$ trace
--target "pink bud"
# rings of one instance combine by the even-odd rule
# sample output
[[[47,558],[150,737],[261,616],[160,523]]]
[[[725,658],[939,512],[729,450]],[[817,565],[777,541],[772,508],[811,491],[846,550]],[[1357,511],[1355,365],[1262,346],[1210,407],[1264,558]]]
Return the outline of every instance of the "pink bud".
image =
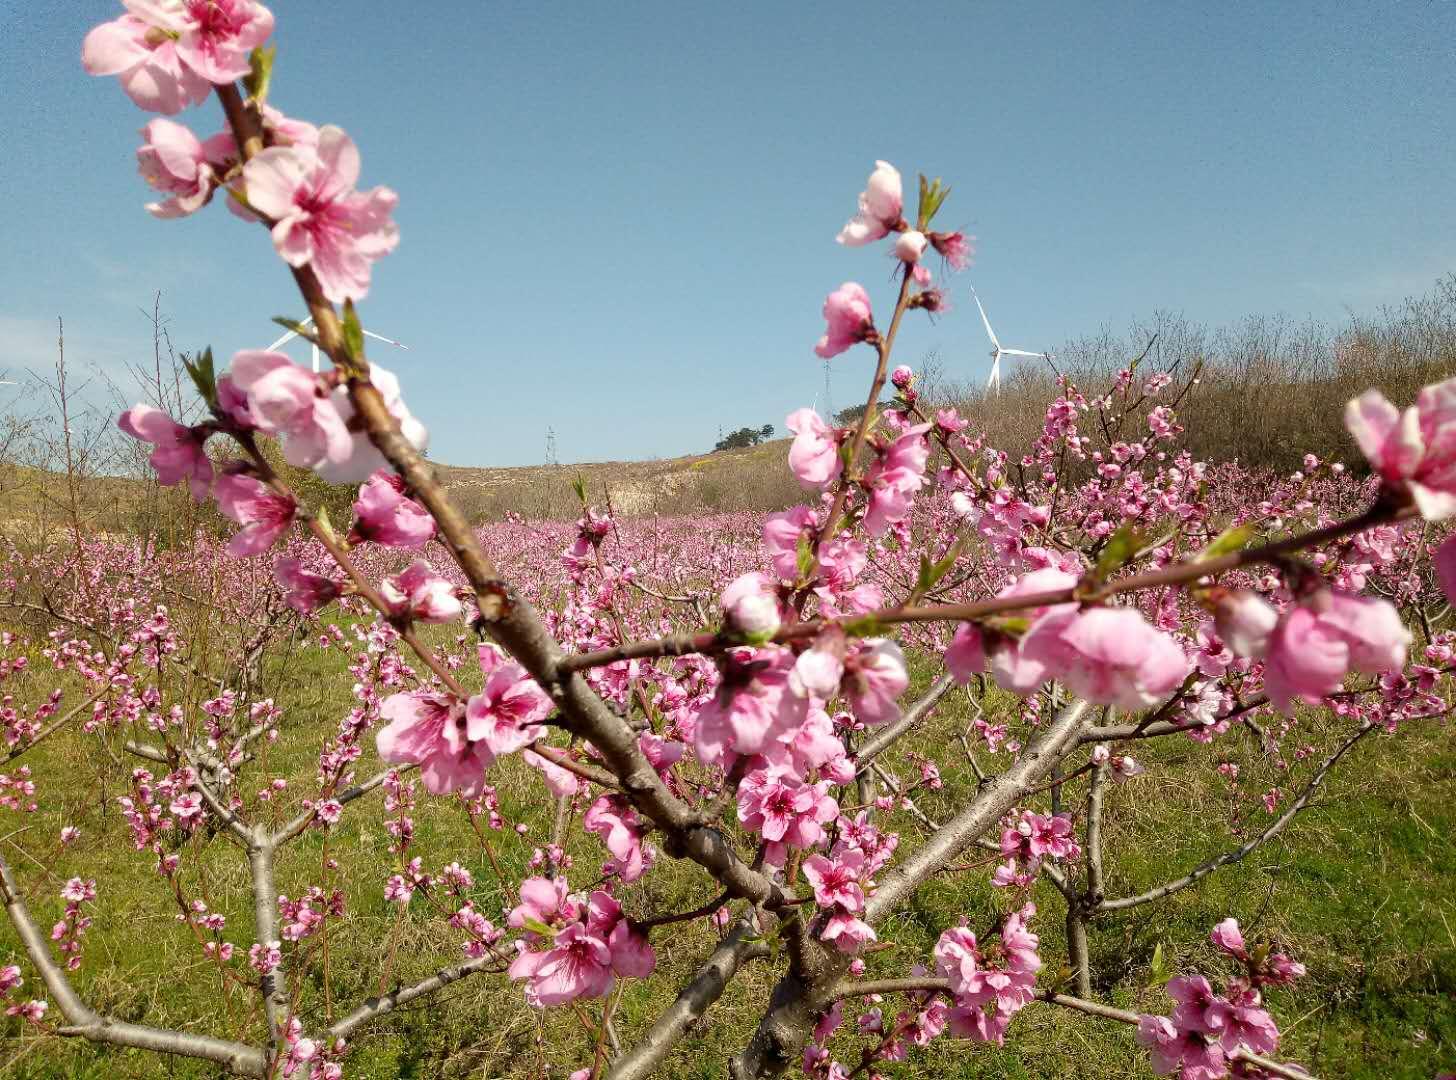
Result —
[[[1278,620],[1278,613],[1257,594],[1244,590],[1225,592],[1217,600],[1215,606],[1215,627],[1219,637],[1238,655],[1253,658],[1262,658],[1266,653],[1270,636]]]
[[[894,251],[895,257],[903,262],[913,264],[918,262],[928,246],[928,240],[924,233],[916,230],[909,230],[901,234],[895,245]]]

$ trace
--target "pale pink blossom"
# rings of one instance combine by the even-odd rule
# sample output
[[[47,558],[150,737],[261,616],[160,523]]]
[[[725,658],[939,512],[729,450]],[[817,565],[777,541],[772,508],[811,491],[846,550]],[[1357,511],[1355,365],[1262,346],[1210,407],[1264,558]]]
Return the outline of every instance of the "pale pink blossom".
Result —
[[[1222,592],[1214,603],[1214,622],[1218,637],[1237,655],[1253,658],[1262,658],[1267,650],[1270,636],[1278,620],[1278,612],[1257,594],[1244,590]]]
[[[875,333],[869,297],[863,287],[853,282],[847,282],[827,297],[822,311],[827,324],[826,332],[815,346],[815,352],[822,358],[828,359],[867,339]]]
[[[772,562],[775,571],[783,581],[796,581],[800,575],[798,564],[801,545],[805,540],[812,540],[816,522],[815,515],[809,507],[800,505],[789,510],[768,515],[763,526],[763,545]]]
[[[814,891],[816,902],[825,907],[838,906],[851,913],[858,913],[863,910],[865,897],[861,882],[861,872],[866,858],[861,851],[849,849],[830,857],[814,854],[803,861],[802,872]]]
[[[282,438],[284,459],[297,467],[316,468],[325,461],[347,459],[352,451],[352,437],[336,405],[317,376],[296,365],[285,354],[260,350],[243,350],[234,355],[229,370],[232,383],[246,397],[248,410],[260,430]]]
[[[763,573],[751,572],[734,579],[721,594],[720,603],[725,614],[728,628],[743,639],[756,644],[766,641],[778,630],[780,623],[779,600],[776,586]]]
[[[517,751],[540,738],[543,733],[540,724],[553,710],[552,701],[519,663],[505,661],[491,646],[481,645],[478,650],[480,664],[486,682],[481,692],[471,697],[467,704],[467,734],[472,741],[483,740],[495,757]]]
[[[904,263],[917,264],[928,246],[929,242],[925,234],[917,230],[910,229],[901,233],[894,247],[894,256]]]
[[[241,472],[228,470],[222,473],[216,482],[215,495],[219,511],[242,527],[227,545],[227,553],[234,557],[247,557],[267,551],[292,525],[297,509],[297,503],[292,497],[277,493],[259,479]]]
[[[951,643],[944,656],[947,669],[958,684],[965,685],[975,675],[985,671],[986,659],[981,630],[974,623],[962,623],[957,629]]]
[[[361,162],[353,141],[336,126],[321,127],[316,149],[302,144],[268,147],[253,157],[242,169],[248,206],[270,219],[275,249],[291,267],[311,266],[327,299],[335,303],[362,299],[368,295],[372,263],[395,248],[399,234],[391,216],[398,199],[394,191],[381,186],[364,193],[355,190]]]
[[[417,691],[390,695],[379,706],[380,716],[389,723],[377,733],[377,748],[382,761],[395,764],[418,763],[427,790],[435,795],[458,790],[471,797],[483,791],[485,771],[495,757],[485,741],[469,739],[466,730],[465,705],[452,695]]]
[[[1441,520],[1456,513],[1456,378],[1422,388],[1414,404],[1401,412],[1374,388],[1348,403],[1344,422],[1373,467],[1391,489],[1408,492],[1426,520]]]
[[[519,888],[520,904],[513,908],[507,918],[507,925],[515,929],[525,929],[530,920],[551,927],[576,920],[580,912],[579,906],[569,898],[569,888],[567,879],[563,876],[552,879],[541,877],[531,877],[522,881]]]
[[[600,796],[588,809],[583,817],[583,827],[589,832],[599,835],[614,858],[610,868],[623,882],[630,883],[640,879],[647,866],[642,840],[645,827],[635,811],[623,796],[609,794]]]
[[[193,213],[210,201],[218,179],[207,147],[186,126],[158,117],[142,128],[143,144],[136,153],[139,172],[148,185],[168,196],[164,201],[148,204],[147,210],[156,217],[166,219],[182,217]]]
[[[1210,936],[1212,943],[1236,958],[1244,959],[1247,955],[1244,939],[1236,919],[1230,917],[1217,924],[1213,929]]]
[[[837,238],[839,243],[848,246],[861,246],[881,239],[900,224],[903,207],[903,188],[900,172],[887,162],[878,161],[868,180],[865,191],[859,196],[859,212],[841,230]]]
[[[1021,655],[1044,666],[1051,676],[1065,682],[1071,692],[1095,704],[1112,704],[1128,710],[1146,709],[1164,699],[1186,679],[1191,666],[1180,644],[1152,626],[1133,608],[1091,608],[1082,612],[1068,611],[1042,617],[1030,629],[1021,643]]]
[[[903,653],[898,644],[888,639],[863,639],[846,654],[844,665],[845,673],[841,688],[857,719],[872,726],[888,723],[899,718],[898,698],[908,686],[909,680]]]
[[[796,434],[789,449],[788,462],[791,470],[803,487],[822,490],[838,478],[842,471],[843,462],[839,452],[838,432],[823,421],[813,409],[802,408],[790,413],[785,422],[787,428]]]
[[[96,27],[87,34],[82,47],[82,64],[88,74],[95,76],[117,76],[126,94],[142,109],[173,116],[187,106],[203,103],[212,91],[212,85],[200,73],[184,62],[179,54],[179,40],[153,26],[149,21],[131,13]]]
[[[730,765],[733,754],[759,754],[769,743],[787,741],[802,723],[806,714],[807,700],[791,692],[789,678],[795,658],[789,650],[777,648],[731,649],[723,660],[723,674],[716,692],[697,714],[693,733],[698,756],[707,764]]]
[[[538,1007],[559,1005],[581,998],[603,997],[613,985],[612,957],[608,944],[580,923],[573,923],[557,934],[549,948],[541,952],[521,951],[509,967],[509,978],[527,980],[525,993],[528,1003]]]
[[[826,923],[820,935],[821,940],[834,944],[840,952],[853,953],[860,951],[866,945],[877,940],[877,935],[873,928],[854,914],[842,908],[836,908]]]
[[[389,469],[382,469],[373,473],[361,487],[353,508],[358,516],[350,539],[371,541],[389,547],[413,549],[423,546],[435,535],[436,522],[425,508],[405,494],[403,481]]]
[[[423,560],[416,559],[403,571],[382,581],[378,590],[395,615],[432,623],[452,621],[461,615],[462,604],[452,583],[438,574]]]
[[[190,428],[177,423],[165,413],[150,406],[139,404],[121,414],[118,423],[120,429],[135,439],[153,444],[155,448],[148,458],[162,486],[172,486],[185,479],[194,499],[200,502],[206,498],[212,485],[213,467],[205,452],[206,428]]]
[[[361,483],[379,470],[389,468],[389,464],[363,428],[351,433],[350,444],[341,456],[326,456],[313,468],[321,478],[331,483]],[[401,436],[417,450],[423,452],[428,444],[428,429],[413,416],[403,400],[399,380],[394,373],[372,362],[369,366],[369,381],[383,400],[386,409],[398,425]],[[332,391],[331,402],[346,426],[355,427],[355,409],[346,386],[340,384]]]
[[[275,577],[278,583],[285,591],[285,601],[298,612],[308,615],[336,599],[340,593],[340,584],[328,577],[305,570],[299,558],[280,558],[275,568]]]
[[[880,450],[879,455],[866,471],[863,482],[870,494],[864,520],[865,529],[872,536],[881,536],[888,527],[903,520],[909,513],[913,498],[925,484],[925,472],[930,450],[925,434],[930,428],[929,423],[909,427],[891,443]]]
[[[1394,607],[1384,600],[1323,591],[1285,611],[1271,636],[1264,668],[1265,688],[1274,706],[1291,715],[1294,701],[1316,704],[1339,689],[1351,669],[1370,675],[1401,669],[1411,637]]]

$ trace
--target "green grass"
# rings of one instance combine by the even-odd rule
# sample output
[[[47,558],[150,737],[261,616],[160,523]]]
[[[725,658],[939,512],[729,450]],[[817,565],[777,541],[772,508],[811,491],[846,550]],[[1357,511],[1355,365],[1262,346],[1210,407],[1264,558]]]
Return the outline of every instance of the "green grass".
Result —
[[[1273,937],[1310,968],[1300,985],[1270,994],[1284,1036],[1282,1054],[1329,1078],[1426,1078],[1456,1064],[1456,749],[1449,725],[1368,737],[1286,834],[1189,891],[1093,924],[1092,954],[1097,996],[1129,1008],[1166,1010],[1163,992],[1146,988],[1153,949],[1160,944],[1174,967],[1224,972],[1206,936],[1215,921],[1234,914],[1249,933]],[[65,732],[27,757],[41,790],[42,812],[24,818],[2,811],[6,853],[43,927],[58,917],[60,884],[72,874],[97,878],[99,896],[77,986],[94,1007],[117,1018],[255,1040],[262,1024],[244,994],[227,993],[181,923],[148,856],[132,853],[115,802],[135,761],[91,737]],[[1268,821],[1256,796],[1277,783],[1292,798],[1313,762],[1282,775],[1236,730],[1206,748],[1175,738],[1139,747],[1149,775],[1110,792],[1106,821],[1109,895],[1140,891],[1229,848]],[[400,1010],[357,1034],[346,1074],[360,1078],[533,1076],[560,1077],[590,1060],[593,1045],[572,1009],[536,1014],[502,975],[482,975],[453,986],[422,1005]],[[458,937],[418,896],[402,921],[381,892],[391,868],[378,793],[355,805],[326,842],[350,897],[348,913],[331,931],[328,993],[335,1016],[374,992],[396,931],[394,980],[410,983],[459,958]],[[1104,1078],[1152,1075],[1128,1028],[1034,1005],[1017,1017],[1005,1049],[944,1038],[883,1071],[890,1076]],[[343,651],[303,648],[271,666],[267,688],[286,709],[282,736],[243,790],[254,791],[263,772],[291,779],[283,819],[311,789],[317,746],[351,704]],[[6,1019],[0,1073],[20,1077],[209,1077],[213,1066],[34,1035]],[[1003,898],[978,871],[935,880],[880,931],[895,946],[870,957],[871,974],[900,975],[925,958],[941,930],[966,914],[979,925]],[[751,1031],[776,975],[760,961],[744,970],[703,1024],[668,1060],[663,1076],[716,1078]],[[420,792],[414,853],[433,871],[457,858],[475,874],[477,906],[494,920],[508,903],[457,803]],[[645,1028],[715,943],[707,924],[695,922],[658,935],[659,975],[626,985],[615,1023],[626,1045]],[[245,950],[253,938],[245,867],[235,847],[217,836],[186,843],[186,887],[228,916],[227,938]],[[509,875],[520,877],[534,847],[548,839],[553,809],[534,772],[508,761],[494,775],[507,819],[530,826],[524,839],[508,831],[490,837]],[[941,761],[947,785],[919,801],[931,817],[946,818],[974,787],[954,737],[969,715],[965,697],[957,692],[905,745]],[[691,908],[714,893],[700,873],[665,859],[625,900],[632,914]],[[280,857],[279,888],[290,896],[321,880],[324,837],[310,833]],[[1036,921],[1050,973],[1065,957],[1060,897],[1038,886]],[[1316,761],[1339,740],[1330,720],[1303,717],[1287,746],[1311,745]],[[572,829],[573,883],[589,882],[605,853],[595,838]],[[1237,803],[1242,833],[1231,829],[1229,786],[1210,766],[1224,759],[1239,764],[1246,795]],[[302,1014],[316,1024],[331,1011],[320,977],[304,980]],[[63,853],[53,839],[64,822],[80,825],[84,838]],[[907,814],[895,814],[905,851],[924,833]],[[0,929],[0,958],[18,952],[8,925]],[[371,750],[358,767],[362,777],[378,767]]]

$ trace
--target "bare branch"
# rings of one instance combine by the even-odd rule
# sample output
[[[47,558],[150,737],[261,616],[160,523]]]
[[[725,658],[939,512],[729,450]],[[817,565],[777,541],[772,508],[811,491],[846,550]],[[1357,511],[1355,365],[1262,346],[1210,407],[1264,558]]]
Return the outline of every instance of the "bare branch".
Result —
[[[461,964],[444,968],[420,982],[408,987],[400,988],[388,994],[369,998],[351,1013],[331,1026],[327,1033],[330,1040],[346,1038],[360,1026],[418,998],[426,996],[471,975],[487,970],[492,963],[499,964],[504,961],[498,953],[492,953],[485,956],[471,959]]]
[[[1181,877],[1138,895],[1102,902],[1094,909],[1095,913],[1125,910],[1160,899],[1189,887],[1222,867],[1241,860],[1264,843],[1281,833],[1300,811],[1305,808],[1330,771],[1376,725],[1366,722],[1322,764],[1298,798],[1289,807],[1284,814],[1261,833],[1238,848],[1223,853],[1201,864]]]
[[[262,1077],[266,1075],[267,1057],[261,1048],[208,1036],[118,1021],[98,1014],[84,1003],[50,953],[44,936],[34,922],[7,863],[0,856],[0,890],[9,918],[29,958],[39,973],[49,994],[69,1023],[57,1030],[61,1036],[84,1038],[94,1042],[144,1049],[213,1061],[240,1075]]]
[[[713,952],[691,981],[681,990],[673,1003],[658,1018],[639,1042],[614,1064],[606,1080],[641,1080],[651,1074],[673,1048],[718,999],[743,965],[752,960],[769,954],[769,945],[760,938],[751,919],[745,918],[738,923]]]
[[[955,682],[949,672],[940,676],[914,705],[903,711],[900,719],[882,729],[859,749],[855,758],[859,771],[863,771],[872,761],[886,750],[899,738],[931,713]]]

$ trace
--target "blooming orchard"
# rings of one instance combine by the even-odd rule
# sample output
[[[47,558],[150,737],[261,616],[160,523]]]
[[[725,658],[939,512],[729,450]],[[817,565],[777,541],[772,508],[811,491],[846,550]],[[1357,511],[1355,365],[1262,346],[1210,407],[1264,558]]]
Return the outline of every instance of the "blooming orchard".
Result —
[[[99,1016],[73,987],[94,910],[107,902],[90,880],[70,879],[48,944],[8,864],[0,880],[25,959],[0,970],[6,1009],[41,1030],[207,1059],[245,1076],[343,1076],[356,1030],[466,975],[502,979],[536,1009],[580,1008],[594,1045],[571,1076],[640,1077],[655,1070],[747,962],[773,962],[779,982],[731,1074],[873,1075],[939,1037],[1003,1044],[1032,1004],[1133,1025],[1155,1071],[1191,1079],[1306,1075],[1279,1060],[1278,992],[1304,971],[1271,940],[1249,944],[1232,918],[1212,930],[1229,970],[1182,973],[1167,983],[1168,1015],[1128,1013],[1093,1000],[1086,936],[1095,919],[1193,886],[1204,867],[1139,897],[1107,898],[1100,821],[1108,784],[1140,783],[1134,742],[1170,738],[1209,744],[1238,726],[1279,759],[1298,707],[1336,708],[1345,739],[1263,837],[1276,836],[1359,739],[1445,716],[1456,641],[1426,621],[1435,594],[1425,560],[1456,505],[1456,382],[1430,387],[1403,413],[1372,391],[1351,404],[1347,423],[1376,474],[1365,482],[1311,456],[1301,474],[1270,481],[1180,451],[1178,411],[1191,386],[1131,365],[1092,397],[1066,378],[1034,444],[1018,456],[987,445],[952,407],[922,403],[911,367],[890,364],[902,320],[945,310],[944,278],[969,265],[971,238],[932,227],[950,190],[924,178],[908,202],[898,169],[878,161],[838,242],[886,246],[899,292],[879,304],[855,281],[828,294],[817,355],[869,367],[866,411],[843,429],[804,408],[790,414],[788,464],[806,498],[780,513],[635,524],[583,501],[580,521],[469,528],[421,455],[427,439],[395,376],[367,360],[355,305],[398,240],[391,189],[358,190],[361,155],[343,130],[287,117],[270,103],[273,15],[253,0],[127,0],[125,14],[85,37],[85,69],[116,78],[138,107],[171,116],[216,95],[226,126],[205,138],[172,119],[147,123],[137,161],[163,219],[196,213],[215,198],[267,234],[295,278],[331,372],[315,376],[276,352],[242,351],[219,373],[209,352],[189,361],[207,418],[189,426],[144,403],[121,415],[120,429],[147,444],[158,482],[186,487],[239,526],[226,545],[201,544],[199,561],[235,579],[218,618],[243,629],[235,675],[195,715],[165,697],[164,674],[189,644],[141,550],[92,540],[11,570],[19,577],[67,574],[75,581],[43,653],[49,666],[79,678],[89,699],[54,722],[62,695],[5,714],[13,758],[71,719],[142,758],[119,801],[135,848],[170,883],[179,919],[219,978],[256,996],[262,1014],[225,1035],[175,1031]],[[421,897],[459,942],[463,962],[337,1015],[308,988],[329,981],[327,942],[352,902],[348,889],[372,890],[402,911]],[[290,625],[349,655],[355,705],[319,747],[313,788],[302,798],[259,750],[278,737],[280,710],[256,690],[271,637]],[[279,885],[277,852],[378,802],[390,849],[372,882],[313,881]],[[1003,899],[943,927],[930,953],[881,952],[893,915],[937,874],[984,874]],[[692,920],[718,927],[717,943],[668,1009],[631,1029],[612,1024],[623,980],[654,979],[664,927]],[[414,852],[415,818],[431,799],[462,807],[510,904],[484,909],[468,850],[436,871]],[[235,844],[248,867],[254,926],[242,935],[188,886],[187,863],[213,831]],[[496,849],[527,827],[503,813],[494,777],[517,758],[557,809],[555,829],[519,874],[503,868]],[[894,756],[961,685],[979,705],[962,743],[980,783],[951,784],[955,757]],[[358,488],[351,527],[341,530],[274,468],[270,439],[288,464]],[[692,911],[652,911],[648,885],[667,862],[693,866],[715,898]],[[3,806],[25,815],[44,794],[24,767],[0,777]],[[1066,909],[1066,956],[1047,956],[1040,927],[1048,902]],[[951,816],[934,822],[919,800],[955,792]],[[1434,562],[1449,587],[1456,555],[1447,540]],[[366,778],[355,767],[374,752],[385,767]],[[4,678],[35,679],[18,654]],[[1020,701],[1011,711],[980,709],[1007,693]]]

